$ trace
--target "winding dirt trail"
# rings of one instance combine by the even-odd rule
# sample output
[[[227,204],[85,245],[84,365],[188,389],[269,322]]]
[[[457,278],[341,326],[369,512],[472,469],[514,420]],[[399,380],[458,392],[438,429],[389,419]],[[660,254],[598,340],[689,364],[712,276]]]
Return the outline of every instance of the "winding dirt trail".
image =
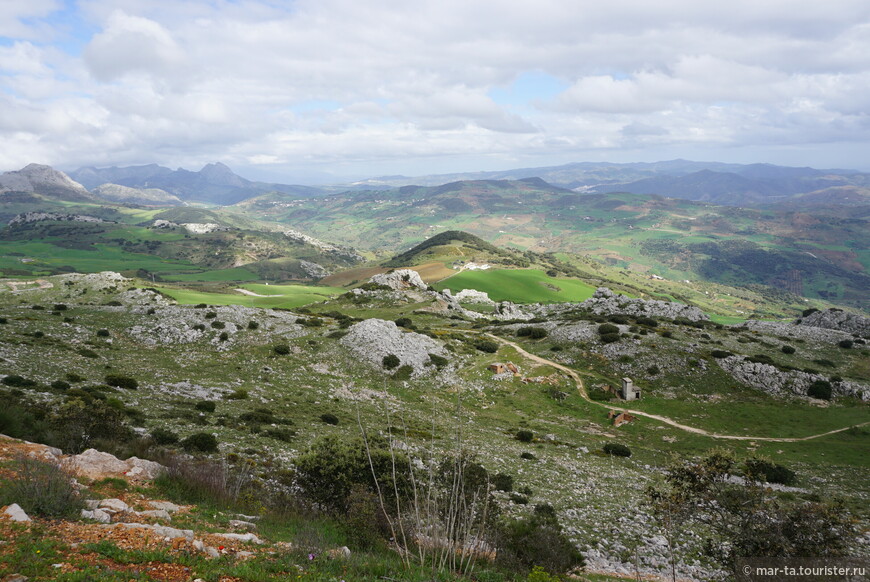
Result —
[[[516,343],[489,333],[482,333],[486,336],[502,344],[510,346],[527,359],[555,368],[565,373],[574,380],[579,394],[585,401],[605,409],[623,411],[635,416],[650,418],[682,430],[716,439],[748,441],[777,442],[797,442],[811,440],[845,431],[854,428],[870,425],[870,421],[804,437],[769,437],[738,435],[725,435],[682,424],[667,417],[632,409],[600,403],[591,399],[579,374],[570,368],[526,351]]]

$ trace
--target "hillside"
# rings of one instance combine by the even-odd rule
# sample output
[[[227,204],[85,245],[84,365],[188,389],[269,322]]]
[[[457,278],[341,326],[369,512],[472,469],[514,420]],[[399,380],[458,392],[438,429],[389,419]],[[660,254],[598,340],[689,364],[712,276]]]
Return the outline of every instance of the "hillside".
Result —
[[[375,192],[350,192],[313,200],[280,201],[273,197],[250,199],[234,208],[260,220],[287,223],[319,237],[381,253],[410,247],[442,229],[468,231],[500,247],[590,257],[639,276],[739,286],[758,285],[800,296],[840,302],[866,310],[870,305],[865,291],[870,285],[870,231],[866,219],[771,209],[762,210],[734,208],[658,196],[617,193],[583,194],[541,184],[541,180],[456,182],[437,187],[410,186]]]
[[[317,581],[405,576],[407,580],[432,580],[431,565],[403,564],[387,542],[390,527],[377,528],[377,494],[361,439],[364,429],[383,492],[412,465],[424,475],[451,474],[451,458],[468,458],[468,472],[493,485],[485,498],[470,480],[468,501],[488,499],[492,510],[479,535],[498,552],[494,564],[482,555],[470,577],[452,569],[438,570],[437,579],[518,582],[544,556],[551,573],[567,568],[570,547],[583,554],[579,580],[611,580],[607,575],[627,571],[666,579],[670,566],[664,530],[647,505],[644,488],[663,485],[663,470],[674,458],[695,459],[714,447],[734,455],[733,475],[750,478],[753,458],[770,459],[785,482],[744,489],[739,479],[726,486],[731,495],[758,494],[759,511],[776,512],[776,507],[823,511],[832,491],[846,500],[839,513],[866,532],[868,484],[868,337],[824,326],[867,326],[866,319],[840,317],[840,312],[810,313],[799,322],[744,322],[730,327],[708,321],[703,313],[677,304],[626,298],[602,288],[584,302],[519,307],[528,321],[442,308],[447,296],[429,290],[361,289],[294,312],[233,305],[176,305],[148,282],[104,274],[51,276],[30,284],[14,280],[0,281],[0,393],[6,406],[0,417],[0,433],[57,446],[72,455],[94,446],[125,459],[134,453],[174,468],[165,479],[128,484],[126,475],[80,479],[89,497],[121,499],[131,509],[108,516],[109,521],[192,530],[188,539],[163,541],[178,534],[121,536],[127,526],[100,525],[93,517],[67,516],[63,522],[40,516],[30,529],[0,520],[5,540],[0,576],[20,570],[37,579],[112,579],[115,573],[191,567],[183,576],[215,580],[228,575],[250,582],[293,571]],[[712,532],[690,519],[673,540],[679,577],[710,581],[724,565],[702,551]],[[842,535],[850,556],[870,555],[867,539],[847,528]],[[641,399],[627,402],[614,393],[627,376],[642,390]],[[141,515],[156,500],[185,506],[170,515]],[[205,488],[202,475],[217,467],[231,485]],[[235,539],[224,543],[209,535],[252,532],[263,544]],[[407,539],[423,540],[431,525],[408,521]],[[526,554],[528,540],[517,531],[532,531],[547,543]],[[31,502],[10,498],[11,484],[0,482],[0,504]],[[629,422],[615,425],[610,410],[628,411]],[[624,446],[630,456],[608,456],[613,444]],[[340,560],[328,556],[344,545],[350,549]],[[5,465],[1,481],[18,465]]]

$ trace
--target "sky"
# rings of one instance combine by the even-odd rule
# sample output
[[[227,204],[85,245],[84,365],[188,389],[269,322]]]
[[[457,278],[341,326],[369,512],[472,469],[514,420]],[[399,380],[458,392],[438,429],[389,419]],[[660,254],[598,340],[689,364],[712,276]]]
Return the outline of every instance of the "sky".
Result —
[[[295,183],[317,183],[386,175],[418,175],[556,165],[582,161],[632,162],[684,159],[870,170],[870,3],[866,0],[654,0],[0,0],[0,170],[14,170],[34,161],[67,170],[87,166],[158,164],[195,170],[210,162],[223,162],[246,178]]]

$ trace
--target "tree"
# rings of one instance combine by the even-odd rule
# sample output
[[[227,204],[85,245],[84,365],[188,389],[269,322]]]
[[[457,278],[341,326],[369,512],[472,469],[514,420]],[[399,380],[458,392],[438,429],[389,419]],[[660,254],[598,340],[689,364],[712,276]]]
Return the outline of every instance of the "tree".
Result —
[[[799,557],[842,556],[847,550],[847,542],[855,536],[853,519],[842,501],[836,500],[823,502],[779,500],[749,473],[743,483],[736,483],[727,478],[737,470],[735,459],[728,452],[713,451],[698,462],[677,462],[667,470],[664,486],[648,488],[647,498],[656,519],[670,543],[675,533],[688,523],[701,524],[705,533],[707,553],[725,567],[734,570],[737,558],[744,556]],[[672,575],[675,580],[675,562],[672,554]]]

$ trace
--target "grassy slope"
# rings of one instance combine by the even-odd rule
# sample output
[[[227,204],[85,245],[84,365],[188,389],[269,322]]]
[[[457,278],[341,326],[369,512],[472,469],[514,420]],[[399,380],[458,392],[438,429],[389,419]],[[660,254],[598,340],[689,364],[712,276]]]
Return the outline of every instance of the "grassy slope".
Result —
[[[464,289],[473,289],[485,292],[495,301],[511,301],[520,303],[579,302],[591,297],[594,292],[594,288],[577,280],[562,278],[550,278],[542,271],[534,269],[491,269],[480,271],[464,271],[433,285],[438,290],[449,289],[454,293]]]

